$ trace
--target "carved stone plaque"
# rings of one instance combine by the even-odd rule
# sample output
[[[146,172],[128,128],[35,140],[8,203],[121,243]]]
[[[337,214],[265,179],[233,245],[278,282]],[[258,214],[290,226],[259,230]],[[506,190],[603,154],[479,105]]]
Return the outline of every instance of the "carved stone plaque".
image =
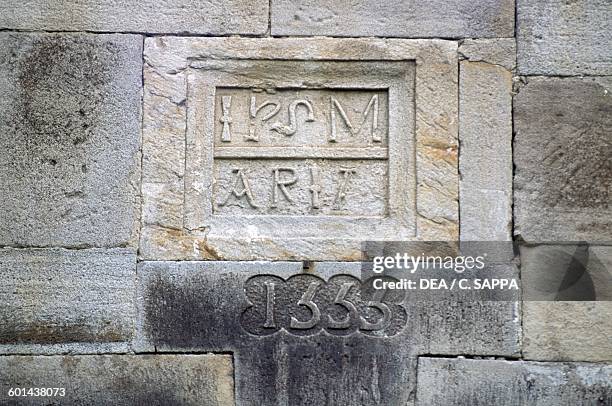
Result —
[[[144,160],[142,253],[149,259],[270,259],[359,260],[360,243],[365,240],[455,239],[457,233],[456,90],[456,44],[443,41],[375,41],[329,40],[300,42],[281,40],[210,40],[182,39],[150,40],[146,46]],[[178,157],[183,162],[167,162]]]
[[[215,116],[213,213],[232,215],[255,214],[270,215],[295,214],[304,215],[385,216],[387,212],[388,154],[388,90],[273,89],[266,91],[258,89],[217,88],[215,94]]]

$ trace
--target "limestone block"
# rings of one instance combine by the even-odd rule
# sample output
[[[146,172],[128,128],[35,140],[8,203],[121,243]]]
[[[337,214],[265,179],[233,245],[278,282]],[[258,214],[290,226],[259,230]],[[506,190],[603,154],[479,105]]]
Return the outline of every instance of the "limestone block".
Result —
[[[513,38],[499,38],[495,39],[466,39],[461,42],[459,49],[459,53],[468,60],[472,62],[483,62],[495,65],[499,65],[511,71],[516,68],[516,40]]]
[[[517,20],[518,64],[520,73],[526,75],[612,75],[612,49],[609,45],[612,41],[612,7],[609,0],[577,0],[573,1],[557,0],[517,0]]]
[[[135,35],[45,34],[1,32],[0,37],[0,204],[0,246],[73,247],[115,247],[135,243],[138,230],[141,102],[142,37]]]
[[[326,0],[303,0],[298,2],[289,0],[273,0],[271,19],[272,35],[285,35],[374,36],[424,38],[438,37],[447,38],[476,37],[512,37],[514,33],[514,0],[484,0],[473,2],[462,0],[445,1],[441,0],[427,1],[404,0],[397,2],[382,2],[371,0],[354,1],[349,3]]]
[[[560,406],[607,404],[612,402],[612,366],[608,365],[581,363],[555,363],[512,361],[431,358],[424,357],[419,359],[417,405],[495,405],[504,406],[519,405]]]
[[[566,245],[529,246],[521,247],[521,277],[523,284],[523,354],[526,359],[550,361],[612,361],[612,318],[612,246]]]
[[[475,241],[506,241],[511,239],[512,209],[512,70],[514,55],[514,40],[472,40],[464,42],[458,51],[468,58],[460,63],[460,179],[461,239]]]
[[[136,252],[130,249],[96,249],[78,250],[56,249],[16,249],[6,248],[0,250],[0,273],[3,279],[0,288],[0,353],[48,353],[69,352],[90,353],[126,351],[133,336],[135,308],[134,303],[136,271]]]
[[[549,302],[536,301],[523,303],[523,310],[524,330],[523,335],[525,359],[559,361],[612,361],[612,323],[609,318],[612,311],[612,302],[607,301],[595,302]]]
[[[231,355],[212,354],[200,355],[158,355],[83,355],[61,356],[8,356],[0,357],[0,385],[3,389],[0,395],[0,401],[4,404],[14,404],[37,405],[41,404],[84,405],[171,405],[169,404],[223,406],[234,405],[233,365]],[[39,396],[11,397],[7,394],[10,388],[59,388],[57,392],[53,391],[54,396]]]
[[[523,283],[523,301],[612,301],[612,247],[606,246],[590,246],[585,243],[566,243],[562,245],[551,244],[531,246],[525,245],[520,247],[521,263],[521,279]]]
[[[210,34],[214,35],[233,34],[264,34],[268,29],[268,1],[258,0],[210,0],[202,1],[182,0],[136,1],[129,2],[117,0],[57,0],[50,2],[35,0],[16,2],[9,0],[0,0],[0,28],[7,29],[65,31],[127,32],[169,34]]]
[[[133,349],[138,352],[184,352],[188,351],[229,352],[234,354],[237,404],[276,404],[307,405],[331,403],[335,405],[388,405],[405,404],[413,400],[416,382],[416,362],[419,354],[472,354],[517,356],[520,351],[520,312],[516,302],[406,301],[403,291],[380,291],[380,296],[362,287],[360,263],[312,263],[305,269],[297,262],[144,261],[139,266],[138,311],[137,336]]]
[[[514,162],[515,166],[514,190],[515,234],[530,242],[551,241],[593,241],[607,242],[612,239],[612,211],[610,189],[612,181],[611,155],[612,151],[612,117],[609,113],[612,108],[612,77],[572,78],[555,78],[533,77],[527,79],[515,99],[515,117]]]

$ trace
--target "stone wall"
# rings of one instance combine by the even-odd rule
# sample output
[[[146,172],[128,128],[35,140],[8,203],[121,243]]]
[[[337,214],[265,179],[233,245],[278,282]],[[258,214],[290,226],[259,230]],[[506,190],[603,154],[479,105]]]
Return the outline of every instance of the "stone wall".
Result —
[[[497,270],[525,281],[537,276],[557,284],[541,261],[564,263],[575,259],[579,248],[556,245],[570,241],[589,241],[583,267],[609,276],[612,269],[612,94],[612,4],[607,0],[354,1],[308,0],[173,0],[130,2],[114,0],[0,1],[0,403],[38,404],[40,397],[10,397],[10,388],[65,388],[44,401],[68,404],[341,405],[612,404],[612,288],[609,277],[589,282],[603,301],[410,301],[392,295],[377,300],[360,297],[362,240],[521,241],[520,255],[494,264]],[[376,322],[381,313],[389,323]]]

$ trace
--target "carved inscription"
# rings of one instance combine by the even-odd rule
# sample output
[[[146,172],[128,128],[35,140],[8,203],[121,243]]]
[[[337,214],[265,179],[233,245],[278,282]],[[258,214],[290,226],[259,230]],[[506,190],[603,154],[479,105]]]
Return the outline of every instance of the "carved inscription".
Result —
[[[271,89],[217,88],[215,112],[217,118],[215,122],[213,208],[214,213],[234,215],[247,214],[337,215],[352,216],[385,216],[388,185],[388,96],[386,90],[354,89]]]
[[[214,169],[215,183],[214,187],[215,213],[236,215],[245,214],[314,215],[341,215],[384,216],[386,212],[387,176],[388,169],[385,160],[277,159],[216,159]]]
[[[307,146],[363,147],[372,146],[383,147],[387,145],[388,122],[388,95],[386,89],[377,90],[361,89],[348,90],[344,89],[271,89],[217,88],[215,112],[217,118],[215,132],[215,145],[221,145],[230,142],[232,146]]]
[[[246,281],[244,289],[249,306],[241,315],[241,325],[248,332],[255,335],[268,335],[283,330],[293,335],[304,336],[316,334],[323,330],[332,335],[347,335],[355,333],[385,337],[393,336],[398,333],[406,326],[407,314],[402,304],[404,297],[403,291],[390,291],[367,289],[368,283],[362,284],[360,280],[350,275],[337,275],[330,278],[327,282],[316,276],[308,274],[299,274],[291,277],[287,280],[271,275],[257,275]]]

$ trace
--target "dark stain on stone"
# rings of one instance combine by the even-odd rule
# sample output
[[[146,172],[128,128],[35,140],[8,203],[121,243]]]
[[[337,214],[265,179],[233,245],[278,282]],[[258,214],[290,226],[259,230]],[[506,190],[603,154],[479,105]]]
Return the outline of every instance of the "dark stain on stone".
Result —
[[[237,327],[233,315],[224,314],[224,310],[232,307],[228,303],[237,299],[233,296],[239,291],[227,281],[221,280],[216,286],[210,286],[206,281],[194,276],[187,284],[180,286],[175,285],[172,281],[158,274],[147,287],[147,291],[145,296],[146,328],[149,337],[156,346],[187,347],[202,345],[210,346],[230,344],[223,340],[241,333]],[[212,338],[210,331],[216,332]]]
[[[92,321],[82,320],[74,322],[59,321],[57,322],[34,322],[29,324],[19,325],[11,324],[3,322],[0,331],[0,344],[50,344],[73,343],[79,342],[88,343],[102,343],[123,342],[129,340],[132,334],[112,325],[109,321],[92,324]]]

